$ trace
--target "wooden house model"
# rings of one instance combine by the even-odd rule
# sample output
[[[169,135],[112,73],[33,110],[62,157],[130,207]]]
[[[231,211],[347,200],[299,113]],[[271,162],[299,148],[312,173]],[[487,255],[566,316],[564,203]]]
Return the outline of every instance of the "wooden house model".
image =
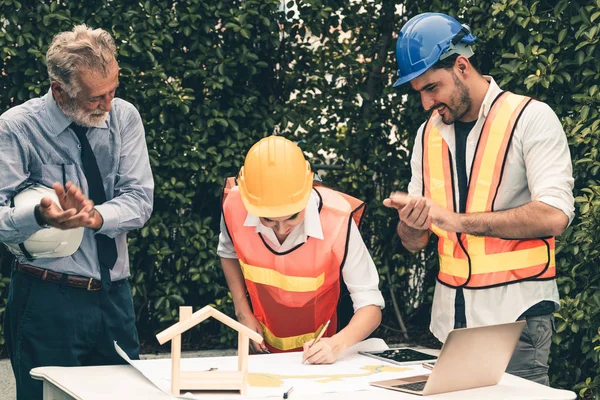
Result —
[[[182,390],[215,390],[240,391],[241,395],[246,395],[247,384],[249,342],[250,338],[260,343],[264,340],[261,335],[210,306],[206,306],[192,314],[192,307],[182,306],[180,310],[180,317],[178,322],[156,335],[159,343],[163,344],[171,340],[171,355],[172,361],[171,390],[173,395],[179,396]],[[238,332],[238,371],[180,371],[181,353],[181,334],[210,317],[213,317]]]

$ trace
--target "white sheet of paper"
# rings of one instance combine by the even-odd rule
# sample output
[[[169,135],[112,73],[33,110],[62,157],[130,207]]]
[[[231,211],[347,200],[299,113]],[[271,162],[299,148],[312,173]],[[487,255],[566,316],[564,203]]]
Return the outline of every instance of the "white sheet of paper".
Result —
[[[249,384],[246,398],[275,396],[281,398],[283,393],[292,387],[295,395],[302,394],[306,395],[331,392],[349,392],[365,390],[369,387],[368,382],[409,376],[429,372],[419,366],[403,367],[381,362],[372,358],[357,354],[358,350],[367,351],[380,351],[389,348],[382,339],[368,339],[346,350],[335,363],[327,365],[301,364],[302,352],[272,354],[250,355],[248,365],[248,376]],[[116,351],[129,363],[165,393],[170,393],[171,381],[171,359],[139,360],[131,360],[115,342]],[[237,370],[237,356],[231,357],[181,358],[181,371],[205,371],[215,367],[218,371]],[[188,393],[179,397],[189,399],[223,399],[240,398],[240,395],[216,392],[204,393],[195,392],[194,394]]]

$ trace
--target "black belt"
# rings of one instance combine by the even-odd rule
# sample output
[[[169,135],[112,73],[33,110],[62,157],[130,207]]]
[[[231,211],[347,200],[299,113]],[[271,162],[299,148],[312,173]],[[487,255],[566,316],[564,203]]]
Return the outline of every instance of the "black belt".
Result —
[[[67,286],[83,289],[90,291],[99,291],[102,287],[102,282],[96,279],[73,275],[64,274],[30,265],[20,263],[16,260],[15,265],[15,269],[28,275],[45,281],[59,283],[63,283],[64,278]]]

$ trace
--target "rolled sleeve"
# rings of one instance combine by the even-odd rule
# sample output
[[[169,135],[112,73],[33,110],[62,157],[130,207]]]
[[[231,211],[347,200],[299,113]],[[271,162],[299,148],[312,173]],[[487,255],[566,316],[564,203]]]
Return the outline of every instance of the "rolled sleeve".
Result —
[[[222,258],[233,259],[238,259],[233,243],[228,233],[226,225],[224,221],[223,215],[221,215],[219,241],[217,251],[218,256]]]
[[[412,174],[411,175],[411,179],[408,186],[408,194],[415,197],[422,196],[423,181],[422,174],[422,138],[425,125],[426,124],[422,124],[418,130],[417,134],[413,148],[410,162]]]
[[[574,203],[570,202],[565,197],[562,193],[556,193],[554,196],[550,193],[546,193],[546,194],[534,199],[544,203],[560,210],[569,218],[569,226],[574,218],[575,214],[574,207]]]
[[[569,219],[570,224],[575,215],[573,193],[574,181],[572,171],[572,163],[567,139],[559,119],[553,111],[547,104],[540,102],[535,102],[525,109],[523,116],[523,152],[526,166],[527,178],[532,200],[539,201],[561,210]]]
[[[353,303],[354,313],[361,308],[372,305],[378,306],[382,309],[384,308],[385,304],[382,294],[379,290],[363,290],[349,294]]]
[[[378,287],[379,283],[379,276],[375,265],[364,243],[356,225],[352,221],[349,240],[348,253],[346,258],[346,262],[342,270],[342,276],[350,294],[355,312],[360,308],[371,305],[376,305],[383,309],[385,305],[384,299]]]

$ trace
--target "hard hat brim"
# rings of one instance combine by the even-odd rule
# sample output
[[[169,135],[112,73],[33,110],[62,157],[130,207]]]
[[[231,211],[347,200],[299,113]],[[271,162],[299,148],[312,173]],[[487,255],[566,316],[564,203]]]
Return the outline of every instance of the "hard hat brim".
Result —
[[[257,217],[270,218],[278,218],[293,215],[300,212],[305,209],[309,201],[312,190],[308,191],[299,201],[292,203],[276,206],[269,205],[261,206],[257,206],[250,203],[242,193],[242,189],[240,186],[240,191],[242,200],[247,212]]]
[[[396,80],[392,87],[395,88],[404,84],[420,76],[425,73],[425,72],[431,68],[431,66],[429,67],[419,71],[417,71],[402,77]]]
[[[475,54],[470,45],[462,43],[445,52],[439,58],[438,62],[446,58],[456,54],[464,56],[469,58]],[[395,82],[392,87],[397,87],[414,79],[422,75],[430,69],[436,64],[433,64],[420,70],[399,78]],[[475,39],[473,36],[473,41]]]

